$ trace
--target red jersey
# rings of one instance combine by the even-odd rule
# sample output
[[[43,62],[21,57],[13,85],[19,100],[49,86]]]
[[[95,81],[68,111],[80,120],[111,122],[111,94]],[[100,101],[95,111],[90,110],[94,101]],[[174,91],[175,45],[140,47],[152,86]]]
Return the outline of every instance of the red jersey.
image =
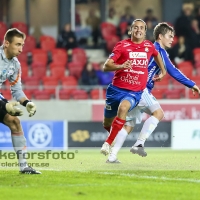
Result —
[[[117,43],[109,57],[110,59],[114,60],[115,64],[123,64],[125,61],[130,60],[132,61],[132,69],[123,69],[115,71],[115,74],[112,83],[113,85],[118,87],[121,88],[134,91],[140,91],[146,88],[147,81],[148,75],[148,64],[151,56],[156,56],[159,54],[158,53],[154,46],[152,42],[145,40],[141,43],[137,44],[131,41],[131,39],[126,39]]]

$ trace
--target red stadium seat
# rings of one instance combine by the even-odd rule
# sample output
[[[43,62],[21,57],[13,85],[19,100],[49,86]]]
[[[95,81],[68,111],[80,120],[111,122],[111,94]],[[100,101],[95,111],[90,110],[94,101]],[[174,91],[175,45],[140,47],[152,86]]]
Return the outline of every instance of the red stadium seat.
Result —
[[[90,91],[91,100],[92,99],[105,99],[106,97],[106,91],[104,89],[98,90],[100,89],[94,89]]]
[[[189,78],[193,77],[192,76],[193,70],[193,64],[192,63],[188,61],[186,61],[179,63],[177,66],[177,67],[183,74]]]
[[[46,66],[47,64],[48,59],[46,51],[45,51],[41,49],[36,49],[32,50],[32,62],[31,66],[33,67],[42,66]]]
[[[54,38],[50,36],[44,35],[40,37],[40,41],[41,49],[43,49],[45,51],[53,51],[51,50],[55,49],[56,45],[56,42]]]
[[[4,39],[4,36],[7,30],[8,29],[6,24],[4,22],[0,22],[0,44],[2,44]]]
[[[26,52],[22,52],[22,53],[17,56],[17,57],[19,61],[20,62],[24,62],[28,63],[28,57]]]
[[[200,86],[200,75],[196,76],[192,76],[191,80],[195,82],[197,86]]]
[[[75,100],[82,99],[88,99],[88,95],[86,91],[85,90],[77,89],[78,90],[74,90],[71,94],[73,99],[77,99]]]
[[[69,91],[70,92],[77,88],[78,83],[77,79],[73,76],[67,76],[65,77],[64,77],[61,79],[62,83],[62,87],[65,91]]]
[[[184,90],[185,88],[185,86],[174,79],[172,81],[172,85],[173,89],[179,89]]]
[[[65,68],[66,66],[64,64],[60,64],[51,62],[50,65],[49,63],[50,69],[51,69],[59,67],[61,67]]]
[[[53,68],[49,71],[51,71],[51,76],[57,79],[58,80],[62,78],[65,74],[65,67],[56,67],[58,68]]]
[[[70,62],[72,63],[68,63],[69,74],[72,76],[75,76],[78,80],[80,78],[81,74],[82,71],[84,66],[83,67],[82,63],[78,62]]]
[[[32,72],[33,76],[38,77],[38,79],[41,79],[46,76],[46,66],[43,66],[39,67],[34,67],[32,68]]]
[[[169,83],[169,76],[165,76],[161,81],[157,82],[155,82],[155,87],[159,88],[168,89]]]
[[[127,27],[127,22],[121,22],[119,26],[120,28],[121,35],[122,37],[125,33],[126,35]]]
[[[24,89],[23,91],[27,97],[27,98],[31,100],[32,98],[32,91],[27,89]]]
[[[28,27],[25,23],[21,22],[13,22],[11,25],[12,28],[16,28],[23,32],[27,35],[28,35]]]
[[[109,40],[110,36],[116,35],[117,29],[113,24],[107,22],[103,22],[102,24],[101,22],[101,32],[102,36],[105,40]]]
[[[200,98],[198,94],[196,92],[194,96],[192,90],[190,90],[189,93],[189,99],[199,99]]]
[[[164,91],[165,93],[166,89],[158,89],[154,88],[152,91],[152,95],[157,99],[163,99],[164,97]]]
[[[82,67],[86,64],[87,60],[87,57],[84,49],[78,48],[74,48],[72,51],[72,62],[79,62],[82,66]]]
[[[70,99],[71,97],[72,90],[71,92],[71,90],[63,89],[59,91],[59,99]]]
[[[58,49],[54,49],[51,51],[52,59],[52,63],[59,66],[66,66],[68,60],[68,56],[65,49],[60,49],[56,48]]]
[[[30,35],[29,34],[26,38],[24,47],[23,48],[23,52],[29,53],[27,52],[32,52],[32,50],[36,48],[36,41],[34,37]]]
[[[49,91],[45,90],[35,90],[33,96],[34,94],[34,98],[38,100],[47,100],[51,99],[51,93],[50,95]]]
[[[120,38],[118,36],[112,35],[113,36],[109,37],[110,38],[106,40],[106,46],[108,51],[111,52],[116,44],[118,41],[119,43]]]
[[[183,95],[183,91],[178,89],[172,89],[174,90],[169,90],[165,91],[165,97],[168,99],[180,99]]]
[[[194,57],[195,67],[200,67],[200,48],[195,48],[194,47],[193,52]]]
[[[38,78],[39,77],[30,76],[32,77],[26,77],[23,81],[23,85],[25,86],[26,90],[27,90],[31,91],[39,89],[40,81]]]
[[[55,95],[56,88],[58,85],[58,80],[50,76],[49,77],[47,76],[43,78],[43,83],[44,89],[48,91],[51,95]]]
[[[24,80],[28,75],[28,71],[29,71],[28,67],[21,67],[21,79]]]

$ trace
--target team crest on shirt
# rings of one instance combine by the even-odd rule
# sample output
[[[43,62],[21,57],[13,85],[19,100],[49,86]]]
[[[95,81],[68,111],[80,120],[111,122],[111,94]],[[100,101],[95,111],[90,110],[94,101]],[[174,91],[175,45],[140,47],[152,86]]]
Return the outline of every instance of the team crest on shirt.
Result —
[[[148,52],[149,51],[148,47],[145,47],[145,51]]]
[[[10,67],[8,70],[7,75],[11,76],[12,75],[14,74],[14,67]]]
[[[7,70],[5,68],[2,72],[3,77],[5,75]]]

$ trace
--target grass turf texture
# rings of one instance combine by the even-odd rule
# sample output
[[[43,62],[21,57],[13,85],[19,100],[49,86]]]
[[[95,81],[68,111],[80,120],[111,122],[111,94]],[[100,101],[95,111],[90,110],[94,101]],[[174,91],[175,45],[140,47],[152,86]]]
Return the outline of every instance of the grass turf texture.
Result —
[[[144,158],[129,153],[129,149],[123,149],[119,154],[118,158],[123,163],[119,164],[109,164],[105,163],[106,157],[100,154],[98,149],[89,149],[91,150],[78,149],[75,154],[75,158],[71,160],[67,159],[61,159],[57,160],[53,159],[40,160],[36,158],[33,160],[29,160],[29,162],[40,163],[49,163],[49,167],[36,167],[44,174],[40,175],[22,175],[18,173],[18,168],[0,168],[0,199],[11,199],[20,200],[29,198],[42,200],[45,199],[51,200],[70,199],[70,200],[77,199],[117,199],[175,199],[200,199],[200,151],[174,151],[167,149],[157,148],[159,149],[146,149],[149,155]],[[4,160],[1,159],[0,162],[14,162],[16,161]],[[66,152],[75,152],[75,150],[69,150]]]

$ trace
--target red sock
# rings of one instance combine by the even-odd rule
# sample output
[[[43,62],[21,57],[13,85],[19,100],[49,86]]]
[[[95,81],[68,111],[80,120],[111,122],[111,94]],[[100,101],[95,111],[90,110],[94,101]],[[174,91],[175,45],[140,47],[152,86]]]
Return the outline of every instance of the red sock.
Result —
[[[104,126],[104,130],[105,129],[110,133],[111,126],[107,127]]]
[[[111,128],[112,126],[110,134],[107,139],[106,142],[111,145],[119,131],[122,129],[126,121],[126,120],[121,119],[117,117],[115,117],[115,120],[114,118]]]

